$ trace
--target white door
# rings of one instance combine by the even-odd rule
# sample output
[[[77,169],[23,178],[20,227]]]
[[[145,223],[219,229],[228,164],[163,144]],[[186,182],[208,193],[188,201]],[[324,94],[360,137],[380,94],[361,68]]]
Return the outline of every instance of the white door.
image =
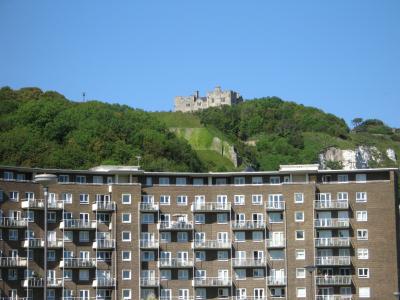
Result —
[[[245,214],[243,213],[238,213],[240,214],[236,214],[236,219],[237,223],[242,223],[242,225],[245,221]]]
[[[255,288],[254,291],[254,300],[263,299],[264,299],[264,289],[262,288]]]
[[[80,290],[79,293],[80,300],[89,300],[89,290]]]
[[[55,284],[56,282],[56,271],[54,270],[48,270],[47,273],[47,280],[49,284]]]
[[[205,233],[203,232],[196,232],[195,235],[195,241],[200,242],[204,242],[205,240]]]
[[[256,260],[262,261],[264,257],[264,252],[262,251],[254,251],[253,254],[253,258]]]
[[[284,233],[282,232],[272,232],[272,244],[277,245],[282,245],[284,242]]]
[[[218,232],[217,234],[217,238],[218,242],[220,242],[227,243],[229,239],[228,238],[228,232]]]
[[[179,289],[178,300],[188,300],[189,298],[189,290],[187,289]]]
[[[225,280],[229,278],[229,274],[228,270],[218,270],[218,278],[222,280]]]
[[[246,251],[237,251],[236,254],[236,258],[242,260],[246,259]]]
[[[80,219],[82,222],[83,223],[88,223],[89,221],[89,214],[87,213],[80,213]]]
[[[171,252],[162,251],[161,253],[160,251],[160,257],[161,261],[166,262],[172,261],[171,260]]]
[[[188,252],[177,252],[177,257],[178,261],[184,262],[188,261]]]
[[[12,258],[18,258],[18,250],[16,249],[12,249],[10,252]]]
[[[206,279],[206,270],[202,270],[196,269],[195,275],[196,273],[196,278],[202,279]]]
[[[54,231],[48,231],[48,241],[51,242],[55,242],[56,240],[56,232]]]
[[[200,206],[201,207],[204,203],[205,205],[205,196],[203,195],[199,195],[195,196],[195,202],[196,206]]]
[[[246,288],[237,288],[236,291],[236,299],[239,300],[243,300],[247,299],[247,295]]]

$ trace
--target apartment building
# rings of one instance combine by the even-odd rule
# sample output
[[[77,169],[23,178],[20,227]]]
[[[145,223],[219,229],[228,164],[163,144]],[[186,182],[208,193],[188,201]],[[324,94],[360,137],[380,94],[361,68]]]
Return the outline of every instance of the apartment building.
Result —
[[[0,299],[43,299],[46,293],[47,299],[82,300],[114,300],[160,299],[164,300],[225,299],[235,300],[298,299],[332,300],[369,299],[394,299],[393,293],[398,291],[399,274],[398,241],[398,170],[390,168],[350,170],[319,170],[317,165],[281,166],[279,171],[261,172],[199,173],[148,172],[130,166],[101,166],[87,170],[36,169],[0,166]],[[45,213],[44,187],[34,181],[35,176],[44,173],[55,174],[58,182],[48,186],[47,201],[47,217]]]

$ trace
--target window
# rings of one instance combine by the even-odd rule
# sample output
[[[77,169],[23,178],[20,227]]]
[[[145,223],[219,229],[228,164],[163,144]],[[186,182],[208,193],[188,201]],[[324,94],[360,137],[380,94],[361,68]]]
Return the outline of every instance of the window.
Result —
[[[145,213],[141,215],[141,223],[144,224],[153,224],[154,222],[154,214],[150,213]]]
[[[221,213],[217,214],[217,223],[220,224],[226,224],[228,221],[228,214],[226,213]]]
[[[357,192],[356,195],[356,202],[367,202],[367,192]]]
[[[142,254],[142,261],[154,261],[154,252],[152,251],[143,251]]]
[[[284,258],[284,251],[282,250],[269,250],[269,255],[271,260],[283,260]]]
[[[1,189],[0,191],[0,202],[3,202],[4,200],[4,193]]]
[[[304,222],[304,212],[302,211],[299,211],[295,212],[295,222]]]
[[[177,199],[177,205],[187,205],[187,201],[188,197],[185,195],[178,195],[176,201]]]
[[[48,250],[48,261],[55,261],[56,259],[56,254],[55,250]]]
[[[129,213],[122,213],[122,223],[131,223],[131,214]]]
[[[131,194],[123,194],[121,195],[122,199],[122,204],[131,204]]]
[[[122,300],[131,300],[131,289],[122,289]]]
[[[274,177],[270,177],[270,184],[280,184],[280,177],[278,177],[272,176]]]
[[[93,183],[96,184],[103,184],[103,177],[101,176],[93,176]]]
[[[9,197],[10,201],[18,202],[19,200],[19,192],[17,191],[12,191],[9,193]]]
[[[195,254],[196,261],[205,261],[206,255],[205,251],[196,251]]]
[[[61,199],[64,203],[69,204],[73,203],[72,202],[72,194],[70,193],[61,193]]]
[[[218,260],[223,261],[229,260],[228,259],[228,251],[219,251],[217,252]]]
[[[67,280],[72,280],[72,274],[73,274],[71,269],[65,269],[63,273],[64,279]]]
[[[238,242],[244,242],[245,240],[245,232],[237,231],[234,233],[235,241]]]
[[[366,174],[356,174],[356,182],[361,183],[365,183],[367,181],[367,177]]]
[[[186,178],[184,177],[177,177],[176,180],[176,185],[180,185],[181,186],[186,185]]]
[[[87,194],[80,194],[80,204],[89,204],[89,195]]]
[[[125,270],[127,269],[123,270],[122,271],[122,280],[130,280],[131,278],[131,270]]]
[[[366,222],[367,220],[367,211],[356,211],[356,220],[360,222]]]
[[[245,280],[246,278],[246,270],[244,269],[237,269],[233,270],[235,271],[235,278],[238,280]]]
[[[177,235],[177,241],[180,242],[187,242],[188,240],[188,233],[186,232],[178,232]]]
[[[227,181],[226,183],[226,178],[216,178],[215,180],[215,184],[218,185],[226,185]]]
[[[80,269],[79,272],[79,280],[82,281],[88,281],[89,279],[89,270]]]
[[[252,240],[255,242],[259,242],[263,241],[263,232],[261,231],[253,231],[252,234]]]
[[[262,195],[252,195],[252,204],[259,205],[263,204],[262,203],[263,198]]]
[[[306,278],[306,273],[305,268],[296,268],[296,278]]]
[[[283,213],[277,212],[272,212],[268,214],[270,224],[271,223],[282,223],[283,221]]]
[[[296,294],[297,298],[306,298],[306,288],[304,287],[297,287],[296,290]]]
[[[305,238],[305,234],[304,230],[296,230],[295,232],[295,236],[296,240],[304,240]]]
[[[73,240],[73,232],[71,231],[64,231],[64,238],[63,236],[64,242],[72,242]]]
[[[188,270],[178,270],[178,280],[188,280],[189,277]]]
[[[9,269],[8,272],[8,280],[17,280],[18,276],[17,270],[15,269]]]
[[[349,182],[348,181],[348,175],[346,174],[339,174],[338,177],[338,182],[343,183]]]
[[[357,229],[357,240],[368,240],[368,230],[366,229]]]
[[[111,217],[109,213],[97,213],[97,221],[100,223],[105,224],[110,223],[111,219]]]
[[[294,201],[297,205],[298,204],[304,203],[304,194],[302,193],[294,193]]]
[[[195,224],[204,224],[205,222],[205,214],[195,214]]]
[[[152,186],[153,184],[153,178],[151,177],[146,177],[146,183],[144,183],[148,186]]]
[[[252,177],[252,184],[262,184],[263,182],[262,177],[260,176],[254,176],[256,177]]]
[[[18,230],[14,229],[9,229],[9,240],[18,240]]]
[[[369,257],[369,253],[368,249],[364,248],[360,248],[358,249],[357,250],[357,255],[358,259],[368,259]]]
[[[4,179],[5,181],[9,181],[14,179],[13,172],[5,171],[4,174]]]
[[[359,287],[359,298],[370,298],[370,287]]]
[[[244,205],[245,203],[245,196],[243,195],[234,195],[234,204],[237,205]]]
[[[203,178],[194,178],[193,181],[193,185],[196,186],[201,186],[205,183],[204,182]]]
[[[121,255],[122,257],[122,261],[131,261],[131,251],[122,251]]]
[[[160,232],[160,241],[164,243],[168,243],[171,242],[171,233],[169,232]]]
[[[171,270],[160,270],[160,279],[163,280],[171,280]]]
[[[47,217],[48,223],[55,223],[56,221],[56,212],[52,211],[50,211],[47,213]]]
[[[122,234],[122,241],[126,242],[131,241],[131,232],[129,231],[123,231]]]
[[[86,183],[86,176],[78,175],[76,177],[76,182],[82,184]]]
[[[295,253],[296,260],[305,260],[305,249],[297,249],[296,248]]]
[[[168,195],[161,195],[160,198],[160,205],[170,205],[170,196]]]
[[[245,183],[245,177],[234,177],[234,184],[237,185],[244,185]]]
[[[79,231],[79,241],[82,242],[88,242],[89,240],[89,232],[87,231]]]
[[[358,277],[361,278],[369,278],[369,268],[358,268]]]
[[[160,177],[159,180],[159,185],[169,185],[169,178],[167,177]]]
[[[253,269],[253,277],[256,278],[263,278],[264,276],[264,269]]]

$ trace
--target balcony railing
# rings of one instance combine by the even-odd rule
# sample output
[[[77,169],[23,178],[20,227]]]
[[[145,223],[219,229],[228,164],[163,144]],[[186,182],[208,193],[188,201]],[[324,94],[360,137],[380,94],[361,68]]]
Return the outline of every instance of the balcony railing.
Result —
[[[233,295],[232,300],[267,300],[267,297],[261,297],[263,296],[258,297],[254,296],[234,296]]]
[[[199,249],[230,249],[231,247],[231,241],[215,240],[195,240],[193,243],[193,247]]]
[[[65,219],[61,222],[60,223],[60,228],[63,229],[95,229],[97,225],[97,223],[95,220],[89,221],[77,219]]]
[[[114,287],[116,284],[116,279],[114,278],[98,278],[94,280],[92,284],[93,287]]]
[[[352,281],[352,277],[349,275],[335,275],[333,276],[317,276],[315,277],[316,283],[316,285],[350,285]]]
[[[63,258],[60,262],[60,268],[92,268],[96,267],[96,259],[94,258]]]
[[[318,295],[314,298],[317,300],[351,300],[353,299],[352,295]]]
[[[347,209],[349,208],[349,204],[348,200],[325,201],[321,200],[317,200],[313,203],[315,203],[315,209],[319,209],[323,210],[326,209]]]
[[[287,285],[286,284],[286,277],[282,277],[268,276],[267,279],[267,284],[273,286]]]
[[[27,227],[27,219],[19,219],[8,217],[4,217],[0,218],[0,227],[15,228]]]
[[[22,242],[22,247],[25,248],[43,248],[45,244],[44,239],[40,238],[30,238],[23,241]],[[59,239],[55,240],[48,240],[47,242],[48,248],[62,248],[63,246],[63,241],[62,239]]]
[[[326,266],[333,265],[350,265],[351,263],[351,257],[349,256],[323,256],[321,257],[316,257],[315,260],[315,264],[318,265],[323,266],[328,265]]]
[[[21,203],[21,207],[24,209],[28,209],[28,208],[33,210],[35,209],[40,210],[44,209],[44,202],[46,202],[42,199],[22,199]],[[47,208],[51,210],[59,210],[63,209],[64,204],[62,200],[48,200],[47,203]]]
[[[92,204],[92,210],[95,211],[115,211],[116,207],[116,203],[113,201],[96,201],[96,202]]]
[[[285,240],[281,240],[267,239],[266,242],[266,246],[269,248],[280,248],[285,247]]]
[[[284,210],[285,208],[285,202],[283,201],[269,201],[265,203],[265,209],[268,210]]]
[[[238,258],[234,258],[233,257],[232,262],[233,267],[265,267],[266,265],[266,260],[264,259],[256,259],[252,258],[244,259]]]
[[[325,218],[323,219],[315,219],[315,227],[328,228],[346,228],[350,226],[349,218]]]
[[[115,247],[115,239],[96,239],[93,243],[93,249],[114,249]]]
[[[141,278],[140,281],[140,285],[144,287],[154,287],[159,285],[159,279],[157,278]]]
[[[62,278],[54,279],[49,279],[45,280],[44,278],[30,278],[22,280],[22,286],[26,288],[40,288],[44,287],[44,283],[47,282],[47,287],[55,288],[56,287],[62,287],[63,283],[63,279]]]
[[[216,287],[231,286],[232,284],[231,278],[208,277],[207,277],[195,277],[193,281],[193,285],[197,287]]]
[[[144,239],[140,240],[140,246],[141,248],[150,249],[158,248],[159,246],[159,242],[154,240],[142,240]]]
[[[159,223],[159,229],[162,230],[192,230],[193,228],[193,223],[191,222],[182,222],[178,221],[174,222],[166,222],[164,221]]]
[[[231,203],[229,202],[225,203],[213,202],[208,202],[206,203],[196,203],[192,204],[191,208],[193,212],[198,212],[203,211],[207,212],[220,211],[230,211],[231,209]]]
[[[23,257],[1,257],[0,260],[0,267],[26,267],[27,263],[27,258]]]
[[[254,230],[265,229],[265,222],[261,221],[255,221],[252,220],[248,221],[236,221],[232,223],[232,229],[235,230]]]
[[[350,245],[350,238],[348,237],[331,237],[329,238],[316,238],[315,241],[315,246],[318,247],[349,247]]]
[[[159,204],[157,203],[140,203],[140,211],[158,211],[159,209]]]
[[[185,268],[192,267],[193,265],[193,260],[186,260],[175,258],[171,258],[173,259],[160,259],[159,263],[159,267],[162,268]]]

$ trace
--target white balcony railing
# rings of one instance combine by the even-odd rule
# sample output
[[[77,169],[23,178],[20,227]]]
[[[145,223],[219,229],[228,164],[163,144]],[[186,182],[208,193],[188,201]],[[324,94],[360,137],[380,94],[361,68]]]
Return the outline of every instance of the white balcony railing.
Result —
[[[92,204],[92,210],[95,211],[114,211],[116,208],[116,203],[113,201],[96,201],[96,202]]]
[[[235,230],[253,230],[264,229],[265,227],[265,222],[261,221],[256,221],[250,220],[248,221],[236,221],[232,223],[232,229]]]
[[[227,278],[211,277],[195,277],[193,281],[194,286],[199,287],[214,287],[231,286],[232,284],[231,278]]]
[[[27,263],[27,258],[23,257],[1,257],[0,260],[0,267],[26,267]]]
[[[353,299],[352,295],[318,295],[314,298],[317,300],[351,300]]]
[[[95,287],[114,287],[116,284],[116,279],[114,278],[95,278],[97,279],[93,280],[92,286]]]
[[[318,265],[323,266],[328,265],[326,266],[333,265],[350,265],[351,263],[351,257],[349,256],[322,256],[320,257],[316,257],[315,260],[315,264]]]
[[[267,297],[259,296],[260,297],[254,296],[234,296],[233,295],[232,300],[267,300]]]
[[[285,247],[285,240],[279,239],[281,240],[267,239],[266,242],[266,246],[269,248],[280,248]]]
[[[158,211],[159,209],[159,204],[157,203],[142,203],[144,202],[140,203],[140,210],[143,211]]]
[[[44,209],[44,202],[46,202],[42,199],[22,199],[21,203],[21,207],[24,209]],[[64,204],[62,200],[48,200],[47,204],[47,208],[50,209],[54,209],[58,210],[59,209],[63,209]]]
[[[93,243],[93,249],[114,249],[115,247],[115,239],[96,239]]]
[[[26,288],[40,288],[44,287],[44,283],[47,282],[47,287],[62,287],[63,283],[63,279],[61,278],[49,279],[45,280],[44,278],[29,278],[22,280],[22,286]]]
[[[158,278],[141,278],[140,281],[140,285],[146,287],[152,287],[157,286],[159,285],[159,281]]]
[[[270,285],[278,286],[281,285],[286,285],[286,277],[282,277],[268,276],[267,279],[267,284]]]
[[[147,249],[158,248],[159,246],[159,242],[155,240],[142,240],[144,239],[140,240],[140,247],[143,248],[149,248]]]
[[[265,203],[265,209],[270,210],[284,210],[285,208],[285,202],[282,200],[278,201],[269,201]]]
[[[43,248],[45,244],[44,239],[40,238],[28,238],[30,239],[23,240],[22,243],[22,247],[27,248]],[[58,239],[54,240],[48,240],[47,242],[48,248],[62,248],[63,246],[63,240],[61,239]]]
[[[162,230],[192,230],[193,228],[193,223],[191,222],[182,222],[178,221],[172,222],[167,222],[163,221],[159,223],[159,229]]]
[[[266,261],[264,258],[262,259],[247,258],[247,259],[238,258],[234,258],[233,257],[232,262],[233,267],[262,267],[266,266]]]
[[[192,267],[193,265],[193,260],[186,260],[175,258],[171,258],[173,259],[160,259],[159,263],[159,267],[162,268],[183,268]]]
[[[316,200],[314,203],[315,205],[315,209],[347,209],[349,208],[349,204],[348,200],[324,201],[320,200]]]
[[[27,219],[19,219],[7,217],[3,217],[1,218],[0,219],[0,227],[6,227],[10,228],[21,227],[26,227],[27,225]]]
[[[196,240],[193,242],[193,246],[194,248],[203,249],[230,249],[231,247],[231,241],[229,240]]]
[[[91,268],[96,267],[96,259],[94,258],[63,258],[60,262],[60,268]]]
[[[349,275],[336,275],[332,276],[317,276],[315,277],[316,285],[350,285],[352,281],[352,277]]]
[[[349,218],[324,218],[322,219],[315,219],[315,227],[330,228],[346,228],[350,226]]]
[[[60,223],[60,228],[63,229],[95,229],[97,225],[97,223],[95,220],[89,221],[77,219],[65,219],[61,222]]]
[[[204,203],[193,203],[191,207],[193,212],[198,211],[211,211],[209,212],[216,211],[230,211],[231,209],[231,203],[229,202],[225,203],[213,202],[208,202]]]
[[[316,238],[315,241],[315,246],[318,247],[349,247],[350,245],[350,238],[348,237],[331,237],[329,238]]]

